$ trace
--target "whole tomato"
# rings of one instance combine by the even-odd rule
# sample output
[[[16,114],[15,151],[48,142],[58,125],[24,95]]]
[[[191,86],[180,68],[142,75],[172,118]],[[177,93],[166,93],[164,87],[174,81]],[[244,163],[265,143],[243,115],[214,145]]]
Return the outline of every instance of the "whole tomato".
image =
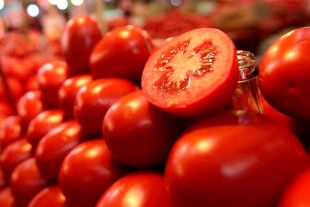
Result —
[[[161,173],[154,171],[138,171],[125,175],[110,186],[101,197],[96,206],[97,207],[115,206],[120,207],[137,207],[135,206],[144,207],[172,207],[171,201],[168,193],[165,187],[163,175]]]
[[[92,81],[86,85],[80,88],[77,93],[74,104],[74,116],[75,118],[81,126],[84,133],[91,137],[98,137],[102,136],[102,124],[104,116],[106,112],[114,102],[124,95],[136,90],[138,87],[132,82],[128,80],[119,78],[100,78]]]
[[[7,187],[0,191],[0,206],[5,207],[16,207],[13,195],[12,194],[11,188],[8,185]]]
[[[228,206],[233,207],[248,206],[255,207],[271,207],[275,206],[280,198],[284,188],[296,175],[310,166],[310,162],[308,154],[297,138],[286,128],[269,118],[259,113],[242,111],[223,111],[215,115],[206,118],[197,122],[190,127],[182,134],[173,147],[168,158],[165,170],[165,183],[174,203],[179,207],[203,207],[207,206],[226,207]]]
[[[153,167],[164,166],[167,157],[173,144],[184,130],[185,126],[185,120],[167,113],[153,106],[146,98],[142,90],[137,90],[122,97],[111,106],[107,112],[104,118],[102,127],[103,135],[109,150],[113,157],[119,161],[129,166],[137,168],[149,168]]]
[[[307,54],[310,54],[310,27],[303,27],[291,31],[281,37],[270,46],[264,54],[261,60],[259,68],[259,87],[262,94],[268,103],[277,110],[284,114],[300,119],[310,120],[310,83],[309,79],[310,75],[310,60]]]
[[[6,117],[1,124],[0,133],[0,138],[1,148],[2,150],[6,148],[5,147],[17,140],[22,138],[23,136],[23,130],[21,126],[21,120],[19,116],[15,115],[11,115],[7,117]]]
[[[14,170],[11,177],[11,181],[10,185],[14,199],[15,199],[16,205],[18,207],[22,207],[27,206],[34,196],[42,190],[48,186],[48,184],[46,180],[44,180],[39,171],[37,167],[36,162],[34,158],[29,158],[18,165]]]
[[[91,72],[95,78],[118,77],[140,82],[141,77],[144,66],[150,55],[153,49],[153,45],[152,40],[148,33],[144,30],[135,26],[130,25],[126,26],[119,27],[107,33],[95,47],[91,53],[90,58],[90,64]]]
[[[71,150],[85,139],[81,132],[81,128],[79,124],[78,124],[76,120],[71,120],[64,122],[54,128],[44,135],[38,144],[35,153],[35,157],[38,168],[42,175],[44,179],[50,182],[58,182],[58,176],[61,165],[63,161],[66,156]]]
[[[68,207],[66,204],[66,199],[62,192],[61,191],[60,187],[57,185],[52,185],[45,188],[35,195],[36,196],[32,199],[27,207],[48,207],[46,206],[55,207]]]
[[[82,143],[77,146],[67,155],[62,164],[59,174],[59,185],[70,206],[75,207],[93,207],[98,201],[100,197],[108,187],[114,183],[118,179],[128,172],[128,168],[125,166],[117,162],[112,158],[104,140],[101,138],[92,140]]]
[[[91,52],[94,47],[101,39],[103,35],[101,26],[97,20],[94,16],[86,15],[80,15],[70,19],[64,29],[62,34],[61,41],[61,49],[65,59],[69,67],[68,73],[71,76],[84,73],[90,73],[89,64],[89,59]]]

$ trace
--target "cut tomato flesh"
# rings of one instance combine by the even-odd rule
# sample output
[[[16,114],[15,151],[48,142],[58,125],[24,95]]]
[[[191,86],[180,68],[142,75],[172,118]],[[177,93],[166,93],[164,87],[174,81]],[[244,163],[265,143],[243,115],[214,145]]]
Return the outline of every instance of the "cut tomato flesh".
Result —
[[[235,46],[231,38],[221,31],[213,28],[202,28],[193,30],[176,37],[171,41],[162,46],[151,55],[145,66],[142,77],[142,87],[145,94],[149,101],[156,106],[168,112],[178,115],[192,117],[210,114],[222,108],[231,98],[237,86],[239,73]]]

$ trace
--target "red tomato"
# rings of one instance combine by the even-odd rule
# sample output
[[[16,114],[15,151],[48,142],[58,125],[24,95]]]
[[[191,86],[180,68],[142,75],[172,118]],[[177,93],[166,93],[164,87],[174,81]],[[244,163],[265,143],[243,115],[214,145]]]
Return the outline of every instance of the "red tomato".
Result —
[[[211,28],[202,28],[187,32],[179,36],[173,38],[155,51],[148,60],[145,66],[142,77],[142,87],[149,101],[156,106],[168,112],[181,116],[194,117],[207,115],[215,112],[223,108],[232,97],[237,86],[239,74],[237,59],[236,49],[233,42],[229,36],[219,30]]]
[[[151,53],[153,48],[151,38],[148,33],[140,28],[130,25],[116,28],[105,35],[102,39],[94,48],[90,56],[90,64],[91,72],[95,78],[115,77],[119,77],[135,81],[140,81],[142,72],[145,64]]]
[[[295,207],[310,206],[310,199],[309,195],[310,187],[310,169],[307,169],[296,176],[289,184],[289,185],[285,187],[285,190],[281,197],[278,207]]]
[[[161,110],[150,104],[144,95],[142,90],[138,90],[122,97],[111,106],[107,112],[104,118],[102,130],[104,139],[112,156],[119,161],[129,166],[139,168],[147,168],[160,166],[164,165],[169,152],[176,139],[177,139],[184,130],[185,125],[183,120]]]
[[[12,194],[11,189],[10,187],[6,187],[6,188],[0,191],[0,206],[3,207],[16,207],[13,195]]]
[[[31,201],[27,207],[49,207],[47,206],[54,207],[68,207],[66,204],[66,199],[62,192],[61,191],[60,187],[57,185],[53,185],[45,188],[36,195]]]
[[[76,147],[67,155],[62,164],[59,175],[59,184],[64,195],[72,207],[93,207],[98,201],[100,197],[108,187],[128,171],[128,168],[112,159],[109,150],[108,150],[104,140],[100,138],[100,139],[91,140],[80,144]]]
[[[0,115],[4,116],[8,116],[13,115],[13,111],[12,107],[8,102],[4,101],[0,101]]]
[[[37,90],[33,90],[33,91],[26,92],[19,100],[16,107],[17,109],[17,113],[20,118],[21,124],[23,128],[27,129],[31,120],[37,115],[43,111],[43,105],[41,100],[42,94],[41,96],[41,91]]]
[[[31,150],[32,147],[28,140],[24,138],[20,138],[22,139],[17,140],[10,144],[6,146],[6,147],[3,151],[0,156],[0,165],[3,173],[8,184],[10,181],[11,175],[16,166],[22,162],[32,157]]]
[[[39,86],[39,90],[41,91],[41,95],[43,106],[46,108],[55,108],[59,107],[58,98],[58,93],[59,89],[62,84],[68,77],[67,70],[68,70],[66,62],[60,60],[56,60],[45,64],[38,70],[37,75],[38,82]]]
[[[29,158],[18,165],[14,170],[11,177],[11,182],[10,186],[12,191],[13,197],[14,197],[18,207],[27,206],[34,196],[46,187],[48,186],[48,183],[42,177],[38,169],[34,158]]]
[[[80,16],[74,17],[68,21],[66,26],[62,34],[61,43],[61,49],[63,53],[65,59],[69,67],[68,74],[72,76],[83,73],[90,73],[89,66],[89,58],[92,50],[97,43],[101,40],[102,36],[102,29],[99,23],[93,16],[87,15]]]
[[[70,119],[74,118],[73,110],[74,108],[74,102],[76,95],[78,91],[82,86],[86,85],[92,81],[92,75],[90,74],[86,74],[82,75],[78,75],[67,79],[61,86],[58,93],[59,105],[59,107],[63,110],[64,114],[64,119]]]
[[[61,124],[63,120],[63,114],[62,110],[58,109],[51,109],[49,110],[45,110],[40,113],[33,118],[30,122],[27,130],[26,137],[27,139],[31,144],[33,148],[32,149],[34,152],[39,142],[45,134],[46,134],[51,130]]]
[[[25,92],[31,91],[33,90],[37,90],[39,89],[39,85],[38,81],[37,76],[35,73],[34,75],[32,75],[26,80],[25,87]]]
[[[75,101],[74,106],[74,115],[79,124],[82,126],[82,130],[90,137],[100,137],[102,134],[102,124],[103,118],[106,112],[113,103],[121,97],[126,94],[130,93],[138,88],[135,84],[128,80],[117,78],[103,78],[95,80],[84,86],[77,92]]]
[[[0,173],[0,191],[1,191],[6,188],[6,187],[8,183],[6,179],[5,175],[2,169],[2,168],[1,166]]]
[[[81,128],[79,124],[74,120],[69,120],[57,126],[44,135],[38,144],[35,154],[35,157],[38,168],[42,175],[45,180],[52,182],[57,182],[60,168],[61,164],[66,156],[71,150],[85,139],[81,133]]]
[[[9,92],[12,97],[11,97],[15,104],[17,102],[19,98],[23,95],[24,92],[22,84],[17,78],[11,77],[6,77],[6,81],[8,86]],[[4,88],[4,84],[1,78],[0,79],[0,101],[10,101],[10,97],[9,99],[5,86]]]
[[[264,54],[261,60],[259,70],[259,87],[263,96],[270,105],[279,111],[287,115],[297,118],[308,120],[310,120],[310,111],[309,107],[310,103],[310,83],[309,79],[310,75],[310,60],[307,54],[310,54],[310,27],[303,27],[291,31],[280,38],[271,45]]]
[[[137,207],[135,206],[144,207],[172,207],[171,201],[168,193],[165,187],[163,175],[161,173],[153,171],[138,171],[126,175],[121,178],[114,183],[105,192],[100,199],[96,206],[97,207],[115,206],[120,207]]]
[[[207,206],[228,207],[226,206],[235,207],[245,206],[258,207],[274,207],[277,203],[285,186],[300,172],[310,166],[310,161],[306,151],[296,137],[286,128],[269,118],[259,113],[242,111],[224,111],[212,116],[204,119],[188,128],[186,132],[179,138],[173,147],[168,158],[165,170],[165,181],[169,193],[178,207],[203,207]]]
[[[0,133],[0,137],[1,149],[3,150],[7,146],[15,141],[23,137],[22,131],[20,119],[20,117],[16,115],[12,115],[7,117],[6,117],[1,124]]]

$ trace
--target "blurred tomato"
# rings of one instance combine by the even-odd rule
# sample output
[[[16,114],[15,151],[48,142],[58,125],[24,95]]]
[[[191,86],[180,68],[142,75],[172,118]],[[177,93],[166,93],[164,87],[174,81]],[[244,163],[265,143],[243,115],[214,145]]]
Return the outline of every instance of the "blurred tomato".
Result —
[[[23,95],[24,91],[22,84],[17,78],[11,77],[6,77],[6,80],[9,91],[6,90],[5,86],[2,84],[4,84],[2,79],[0,77],[0,101],[6,101],[10,103],[11,100],[9,96],[11,96],[12,100],[15,104],[17,102],[19,98]],[[8,92],[10,93],[8,95],[7,91]]]
[[[100,24],[94,16],[86,15],[81,15],[72,18],[68,21],[66,26],[64,29],[61,40],[61,49],[65,59],[69,67],[68,73],[71,76],[84,73],[90,73],[89,66],[89,57],[91,52],[94,47],[101,39],[103,35],[102,30]]]
[[[14,198],[12,194],[11,189],[8,185],[7,187],[0,191],[0,206],[3,207],[16,207],[14,200]]]
[[[0,138],[1,148],[2,150],[6,148],[5,147],[17,140],[23,137],[20,119],[20,117],[16,115],[13,115],[6,117],[1,124],[0,133]]]
[[[4,101],[0,101],[0,115],[2,116],[6,116],[13,115],[13,111],[12,107],[8,102]]]
[[[60,187],[57,185],[53,185],[45,188],[37,194],[36,195],[31,201],[27,207],[68,207],[66,204],[66,199],[62,192],[61,191]]]
[[[25,92],[31,91],[34,90],[38,90],[39,88],[39,84],[36,73],[35,75],[32,75],[26,80],[25,85]]]
[[[189,127],[185,133],[179,138],[173,147],[168,158],[165,170],[165,181],[168,190],[174,202],[179,207],[205,207],[203,206],[232,207],[248,206],[255,207],[275,207],[280,197],[284,188],[296,175],[310,166],[309,156],[297,138],[286,128],[269,118],[259,113],[240,111],[224,111],[202,120]]]
[[[91,140],[80,144],[76,147],[67,155],[62,164],[59,175],[59,185],[70,206],[75,207],[93,207],[98,201],[100,197],[108,187],[127,172],[128,168],[112,159],[110,153],[107,148],[104,140],[101,138],[99,139]]]
[[[101,79],[97,79],[82,87],[81,87],[77,93],[74,105],[74,115],[76,119],[81,126],[84,132],[91,137],[98,137],[102,136],[102,126],[103,118],[110,106],[117,100],[124,95],[129,93],[139,88],[135,84],[128,80],[119,78],[103,78]]]

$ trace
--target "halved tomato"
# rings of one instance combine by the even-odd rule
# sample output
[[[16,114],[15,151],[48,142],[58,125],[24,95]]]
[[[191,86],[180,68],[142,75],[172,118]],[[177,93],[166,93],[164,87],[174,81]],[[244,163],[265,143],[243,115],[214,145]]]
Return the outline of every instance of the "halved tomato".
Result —
[[[142,85],[145,95],[151,103],[166,111],[179,116],[194,117],[207,115],[215,112],[221,109],[232,97],[237,86],[239,73],[236,51],[236,47],[230,37],[220,30],[213,28],[199,28],[185,33],[175,37],[152,53],[145,66],[142,77]]]

